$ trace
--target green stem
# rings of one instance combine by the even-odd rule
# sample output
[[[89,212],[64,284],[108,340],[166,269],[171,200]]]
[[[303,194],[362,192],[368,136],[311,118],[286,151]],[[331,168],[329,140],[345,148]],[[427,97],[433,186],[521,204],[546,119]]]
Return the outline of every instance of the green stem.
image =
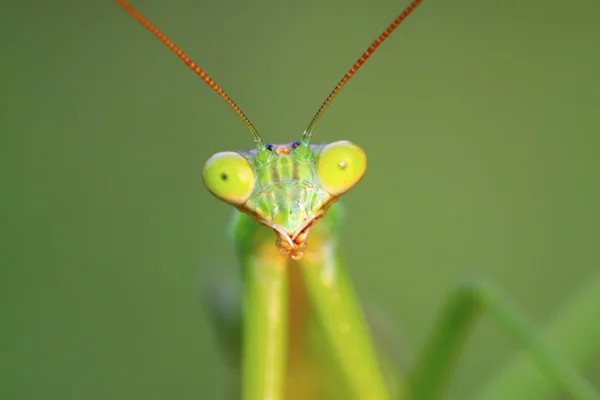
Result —
[[[600,274],[585,282],[587,283],[562,310],[547,330],[547,338],[576,365],[583,366],[597,359],[600,351]],[[525,352],[520,352],[506,367],[482,388],[475,398],[489,400],[512,399],[544,399],[556,396],[557,388],[540,371]]]
[[[410,400],[435,399],[440,397],[453,370],[466,336],[475,317],[482,311],[492,318],[527,354],[550,381],[554,382],[559,389],[573,399],[588,400],[596,400],[600,398],[592,386],[578,373],[569,360],[563,357],[537,330],[511,302],[491,284],[483,281],[474,281],[463,286],[449,298],[433,331],[425,346],[413,373],[413,379],[409,396]],[[498,398],[504,399],[539,398],[535,396],[525,397],[504,394]],[[520,381],[526,381],[520,376]]]

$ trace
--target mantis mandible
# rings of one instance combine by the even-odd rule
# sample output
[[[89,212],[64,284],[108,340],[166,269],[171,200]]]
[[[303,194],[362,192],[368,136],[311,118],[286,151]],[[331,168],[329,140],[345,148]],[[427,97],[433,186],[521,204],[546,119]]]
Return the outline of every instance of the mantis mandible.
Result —
[[[233,236],[242,267],[243,278],[241,363],[242,367],[242,394],[245,399],[289,399],[336,398],[383,399],[395,398],[432,399],[442,397],[464,336],[477,312],[482,310],[495,319],[532,358],[557,389],[575,399],[599,399],[598,393],[578,373],[570,362],[549,345],[537,332],[492,285],[479,281],[461,287],[449,300],[444,312],[410,373],[403,375],[395,370],[389,357],[376,351],[367,325],[342,261],[337,237],[342,211],[338,199],[361,179],[366,169],[366,155],[360,147],[346,140],[318,146],[312,143],[313,130],[326,109],[342,88],[379,46],[423,0],[413,0],[376,39],[353,65],[329,94],[298,141],[282,144],[266,144],[245,114],[211,78],[156,27],[124,0],[115,0],[129,13],[171,50],[231,107],[251,133],[256,148],[248,151],[217,153],[206,162],[202,175],[205,186],[214,196],[235,207]]]

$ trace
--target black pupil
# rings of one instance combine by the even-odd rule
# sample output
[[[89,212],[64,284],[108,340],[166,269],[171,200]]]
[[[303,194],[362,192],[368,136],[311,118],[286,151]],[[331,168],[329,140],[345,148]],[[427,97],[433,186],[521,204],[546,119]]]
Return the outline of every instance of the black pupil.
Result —
[[[299,142],[295,141],[293,142],[292,143],[292,148],[294,148],[294,149],[298,147],[299,146]]]
[[[266,147],[269,151],[272,151],[273,145],[271,144],[267,144]]]
[[[220,177],[222,181],[227,181],[228,177],[227,173],[223,172],[224,173],[221,173]]]

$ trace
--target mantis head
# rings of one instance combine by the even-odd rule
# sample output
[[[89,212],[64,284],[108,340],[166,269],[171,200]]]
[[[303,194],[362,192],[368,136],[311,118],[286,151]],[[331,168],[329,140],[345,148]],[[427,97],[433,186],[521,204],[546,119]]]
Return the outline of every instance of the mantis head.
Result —
[[[203,170],[203,178],[205,185],[212,194],[248,214],[259,223],[274,230],[276,237],[276,243],[281,252],[288,254],[297,259],[302,256],[310,229],[326,212],[329,206],[358,182],[365,172],[366,166],[366,155],[360,147],[348,141],[340,141],[324,145],[313,145],[305,148],[298,142],[276,145],[267,145],[264,150],[253,150],[245,152],[224,152],[216,154],[207,161]]]
[[[366,169],[366,155],[360,147],[348,141],[339,141],[323,145],[311,145],[312,130],[327,107],[345,84],[381,44],[412,11],[420,4],[422,0],[414,0],[372,43],[332,90],[322,104],[304,132],[300,141],[277,145],[265,144],[252,123],[234,102],[209,76],[158,29],[124,0],[116,0],[119,4],[170,49],[229,105],[251,132],[256,148],[245,152],[222,152],[214,155],[205,164],[202,175],[205,186],[216,197],[248,214],[259,223],[273,230],[276,236],[276,243],[280,251],[298,259],[302,257],[310,229],[326,213],[328,208],[360,180]]]

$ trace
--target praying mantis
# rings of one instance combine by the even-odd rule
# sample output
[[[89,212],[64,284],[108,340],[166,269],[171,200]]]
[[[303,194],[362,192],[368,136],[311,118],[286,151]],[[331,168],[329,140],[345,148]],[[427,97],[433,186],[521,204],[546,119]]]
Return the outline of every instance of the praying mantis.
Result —
[[[205,186],[216,197],[235,208],[232,234],[242,269],[243,280],[241,321],[230,321],[230,325],[240,327],[241,339],[234,335],[231,339],[233,348],[240,339],[241,391],[244,399],[303,399],[326,398],[389,399],[437,399],[443,395],[465,337],[477,312],[483,311],[498,322],[534,362],[557,391],[574,399],[600,399],[598,393],[579,373],[574,364],[548,343],[545,339],[491,283],[478,280],[463,285],[449,299],[440,318],[410,372],[402,373],[396,370],[388,354],[376,350],[372,334],[345,270],[338,237],[343,211],[338,199],[360,181],[366,169],[366,154],[357,144],[342,140],[328,144],[316,145],[312,143],[313,130],[326,109],[342,88],[379,46],[423,0],[413,0],[366,50],[329,94],[298,141],[275,145],[265,143],[246,115],[216,83],[169,39],[125,0],[115,1],[171,50],[230,106],[251,133],[256,148],[248,151],[217,153],[206,162],[202,175]],[[514,385],[490,384],[489,390],[484,387],[479,398],[519,398]],[[598,283],[594,283],[573,307],[600,302]],[[527,382],[527,375],[523,371],[521,378]]]

